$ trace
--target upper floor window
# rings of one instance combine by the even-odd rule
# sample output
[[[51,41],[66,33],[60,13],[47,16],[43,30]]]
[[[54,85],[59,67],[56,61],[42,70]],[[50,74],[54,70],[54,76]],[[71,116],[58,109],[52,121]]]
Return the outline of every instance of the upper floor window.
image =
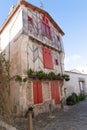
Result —
[[[28,17],[28,24],[31,24],[32,26],[33,22],[33,21],[31,17],[29,15]]]
[[[55,59],[55,64],[58,65],[59,63],[58,64],[58,59]]]
[[[52,57],[52,53],[50,49],[45,47],[43,47],[43,60],[44,68],[51,69],[53,69],[53,64]]]
[[[48,20],[45,16],[43,16],[42,21],[41,25],[42,23],[42,34],[46,36],[51,39],[51,31]]]
[[[58,42],[60,42],[60,37],[58,35],[57,38]]]
[[[61,43],[60,36],[58,34],[57,37],[58,47],[60,47]]]

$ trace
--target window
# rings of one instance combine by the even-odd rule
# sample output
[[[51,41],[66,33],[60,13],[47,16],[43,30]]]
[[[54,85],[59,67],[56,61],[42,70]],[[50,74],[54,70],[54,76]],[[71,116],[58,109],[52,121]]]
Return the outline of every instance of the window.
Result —
[[[51,30],[49,25],[48,20],[45,16],[43,16],[42,21],[42,34],[46,36],[51,39]]]
[[[60,42],[60,37],[58,35],[57,38],[58,42]]]
[[[55,64],[58,65],[58,59],[55,59]]]
[[[85,81],[79,81],[80,93],[84,94],[84,85]]]
[[[33,90],[34,100],[34,104],[38,104],[42,103],[43,99],[42,98],[42,87],[41,82],[33,82]]]
[[[54,81],[56,82],[51,82],[51,96],[53,100],[54,98],[55,103],[58,104],[60,103],[60,92],[58,84],[58,82]]]
[[[60,47],[60,41],[61,43],[60,39],[60,36],[58,34],[57,37],[58,47]]]
[[[28,17],[28,24],[31,24],[32,26],[33,22],[33,21],[31,17],[29,15]]]
[[[43,47],[43,60],[44,68],[53,69],[52,54],[51,51],[49,48]]]

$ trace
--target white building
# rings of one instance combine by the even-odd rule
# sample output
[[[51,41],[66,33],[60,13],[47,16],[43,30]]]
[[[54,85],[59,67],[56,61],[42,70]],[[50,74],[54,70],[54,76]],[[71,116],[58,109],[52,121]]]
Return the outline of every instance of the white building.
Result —
[[[65,89],[66,97],[68,97],[70,95],[72,95],[70,94],[74,92],[78,94],[83,93],[86,95],[87,95],[87,74],[83,74],[78,72],[72,71],[66,71],[64,72],[70,76],[70,80],[67,82],[65,82]]]

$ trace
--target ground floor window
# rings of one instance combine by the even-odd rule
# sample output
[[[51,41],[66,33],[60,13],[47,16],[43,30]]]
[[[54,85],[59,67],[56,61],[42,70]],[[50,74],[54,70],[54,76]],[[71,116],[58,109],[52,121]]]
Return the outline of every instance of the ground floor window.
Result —
[[[42,87],[41,82],[37,81],[39,82],[35,81],[37,82],[33,82],[33,92],[34,100],[34,104],[39,104],[43,102],[42,93]]]
[[[60,92],[58,84],[58,82],[56,81],[52,82],[51,83],[51,96],[53,100],[54,98],[55,104],[59,104],[60,102]]]

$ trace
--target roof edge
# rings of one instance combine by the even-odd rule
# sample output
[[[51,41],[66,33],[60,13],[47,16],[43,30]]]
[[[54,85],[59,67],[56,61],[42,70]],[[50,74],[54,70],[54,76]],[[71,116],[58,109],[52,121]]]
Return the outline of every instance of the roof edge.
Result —
[[[14,15],[21,5],[23,5],[28,8],[32,8],[30,9],[35,10],[39,12],[40,13],[45,14],[54,26],[61,34],[63,37],[64,33],[62,30],[53,19],[49,14],[49,13],[44,10],[42,10],[42,9],[31,4],[25,1],[22,1],[18,2],[18,3],[14,8],[11,13],[7,18],[5,22],[3,24],[0,29],[0,35],[9,22]]]
[[[87,75],[86,73],[77,72],[73,72],[69,70],[65,70],[66,73],[70,73],[83,75]]]
[[[7,25],[16,12],[19,8],[20,7],[20,3],[18,3],[14,8],[11,13],[7,18],[6,20],[2,25],[0,29],[0,35],[4,29]]]

